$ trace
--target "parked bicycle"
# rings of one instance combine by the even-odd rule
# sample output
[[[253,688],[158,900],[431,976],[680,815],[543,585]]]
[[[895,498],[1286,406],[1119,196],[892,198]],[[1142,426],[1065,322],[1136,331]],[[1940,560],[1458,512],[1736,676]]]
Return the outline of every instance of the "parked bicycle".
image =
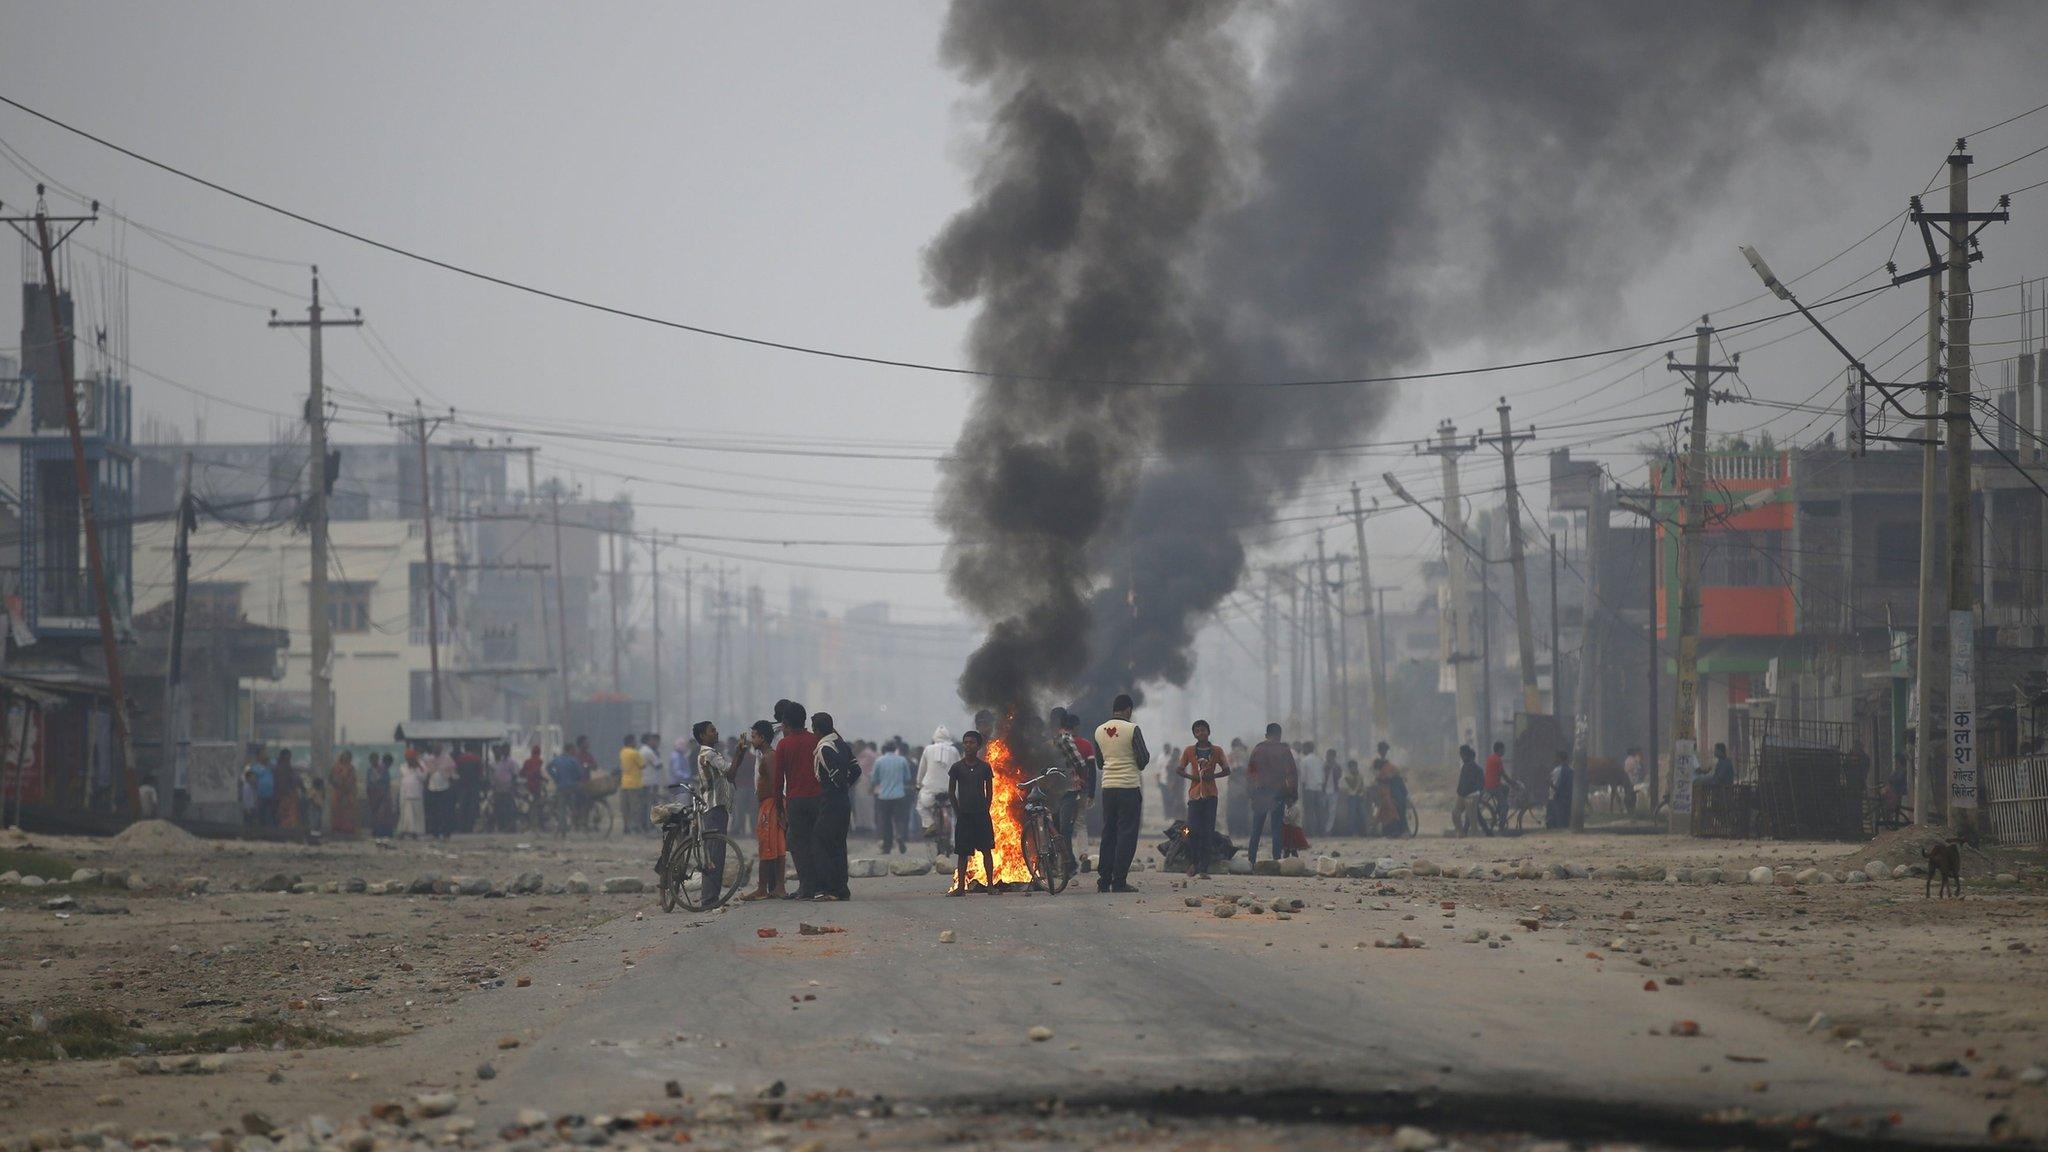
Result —
[[[1038,785],[1055,776],[1064,779],[1064,773],[1053,770],[1019,784],[1026,794],[1023,824],[1023,845],[1025,858],[1035,886],[1041,887],[1049,894],[1056,895],[1065,890],[1071,880],[1071,872],[1066,868],[1067,839],[1059,830],[1053,811],[1052,799]]]
[[[1517,777],[1510,775],[1504,779],[1502,786],[1483,794],[1477,807],[1476,816],[1480,829],[1487,835],[1507,834],[1511,826],[1514,832],[1522,832],[1531,814],[1537,811],[1540,805],[1532,789]]]
[[[737,842],[722,832],[705,830],[703,816],[706,809],[700,794],[688,784],[678,783],[669,787],[683,794],[680,799],[655,806],[648,815],[662,829],[663,841],[656,868],[661,907],[670,913],[679,905],[691,911],[708,911],[722,906],[734,898],[745,879],[747,860]]]

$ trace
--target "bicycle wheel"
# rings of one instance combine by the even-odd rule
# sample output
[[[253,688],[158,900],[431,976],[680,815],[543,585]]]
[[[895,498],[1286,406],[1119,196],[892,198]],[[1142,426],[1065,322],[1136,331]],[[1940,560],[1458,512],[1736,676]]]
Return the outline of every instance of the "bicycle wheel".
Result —
[[[1056,895],[1063,891],[1069,881],[1064,865],[1063,840],[1049,813],[1039,813],[1033,822],[1033,855],[1032,866],[1035,876],[1049,894]]]
[[[596,800],[588,805],[585,816],[585,830],[592,835],[603,838],[611,835],[613,823],[613,814],[609,800]]]
[[[738,844],[723,832],[706,832],[684,842],[673,853],[669,870],[677,897],[682,906],[692,911],[709,911],[722,906],[731,900],[744,882],[747,861]],[[721,860],[723,865],[714,873],[712,865]]]
[[[1412,800],[1406,803],[1403,824],[1404,830],[1402,834],[1405,838],[1412,838],[1419,835],[1420,826],[1419,811]]]
[[[681,899],[681,881],[677,866],[676,837],[673,829],[665,830],[662,849],[656,868],[661,909],[665,912],[673,912]]]

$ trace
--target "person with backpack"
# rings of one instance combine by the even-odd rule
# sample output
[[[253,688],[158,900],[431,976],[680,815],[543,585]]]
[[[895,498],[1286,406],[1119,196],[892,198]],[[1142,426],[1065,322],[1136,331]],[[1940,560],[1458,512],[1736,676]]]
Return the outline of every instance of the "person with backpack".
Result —
[[[854,788],[863,772],[856,749],[837,733],[832,715],[820,711],[811,716],[811,732],[816,736],[813,770],[820,789],[818,810],[813,833],[812,857],[819,874],[815,882],[815,900],[844,902],[852,899],[848,882],[848,839],[851,823]]]

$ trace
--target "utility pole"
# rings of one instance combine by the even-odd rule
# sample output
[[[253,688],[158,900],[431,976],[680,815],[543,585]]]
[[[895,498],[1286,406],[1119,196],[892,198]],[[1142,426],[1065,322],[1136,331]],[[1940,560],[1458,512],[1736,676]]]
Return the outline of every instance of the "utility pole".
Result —
[[[732,696],[729,624],[731,615],[730,602],[727,597],[725,568],[721,565],[717,574],[716,602],[718,606],[717,630],[715,636],[715,657],[717,681],[714,690],[715,714],[726,715],[726,706]]]
[[[1459,742],[1470,745],[1477,741],[1479,729],[1473,664],[1476,653],[1472,628],[1465,559],[1459,545],[1463,527],[1457,457],[1473,449],[1473,444],[1457,441],[1455,426],[1447,419],[1438,426],[1438,443],[1419,448],[1417,452],[1438,456],[1442,462],[1444,549],[1452,607],[1452,653],[1454,665]]]
[[[617,548],[616,507],[607,515],[606,536],[607,563],[609,568],[607,597],[609,610],[611,649],[610,653],[611,685],[614,695],[622,695],[619,561]]]
[[[103,659],[106,665],[119,764],[128,811],[136,812],[140,802],[118,638],[114,622],[111,584],[106,571],[94,503],[91,466],[87,458],[79,412],[79,393],[74,368],[71,333],[66,324],[54,264],[55,250],[83,225],[97,221],[97,201],[92,202],[88,216],[51,216],[46,209],[44,185],[38,184],[36,209],[31,216],[0,217],[39,252],[64,399],[65,423],[72,456],[74,480],[86,546],[89,584],[95,599]],[[65,226],[59,235],[52,226]]]
[[[1939,482],[1940,422],[1936,392],[1942,381],[1942,287],[1938,267],[1931,264],[1927,281],[1927,307],[1924,357],[1927,389],[1924,395],[1919,573],[1916,628],[1916,746],[1913,807],[1915,823],[1924,826],[1933,823],[1935,777],[1941,766],[1943,750],[1934,737],[1938,724],[1933,688],[1938,674],[1935,597],[1939,576],[1937,554],[1941,551],[1946,524],[1939,513]]]
[[[415,400],[415,416],[397,422],[409,429],[417,442],[423,537],[430,668],[430,702],[432,719],[443,719],[439,643],[438,570],[435,563],[432,487],[432,475],[429,464],[428,443],[431,433],[447,418],[439,416],[428,418],[419,401]]]
[[[309,435],[308,491],[310,572],[308,613],[311,636],[311,757],[313,770],[323,772],[334,762],[335,706],[332,688],[332,622],[330,617],[328,571],[329,532],[328,493],[339,466],[329,460],[326,435],[326,404],[324,393],[323,330],[329,327],[361,327],[360,312],[342,319],[325,319],[320,298],[318,272],[316,265],[311,269],[311,297],[305,321],[279,319],[274,309],[268,324],[270,328],[302,328],[307,329],[310,365],[309,391],[304,413]]]
[[[1317,552],[1315,581],[1311,588],[1311,595],[1317,601],[1324,637],[1326,669],[1332,697],[1340,697],[1337,686],[1337,659],[1335,630],[1331,614],[1330,597],[1330,586],[1326,575],[1328,562],[1326,556],[1323,533],[1319,530],[1317,534]],[[1343,739],[1341,729],[1337,739]]]
[[[1285,730],[1292,732],[1301,725],[1303,717],[1302,702],[1303,664],[1301,588],[1289,567],[1278,567],[1275,573],[1286,575],[1289,601],[1289,715]]]
[[[1372,581],[1370,561],[1364,531],[1364,509],[1359,485],[1355,481],[1351,486],[1352,514],[1360,569],[1359,584],[1364,594],[1362,598],[1365,610],[1373,617],[1366,626],[1371,697],[1370,701],[1374,740],[1390,740],[1390,714],[1384,657],[1384,631],[1382,613],[1374,602],[1376,589]]]
[[[1696,328],[1695,362],[1679,365],[1672,354],[1667,354],[1667,370],[1692,373],[1688,390],[1692,405],[1689,453],[1679,461],[1681,494],[1679,557],[1680,594],[1672,781],[1671,830],[1675,833],[1690,833],[1692,804],[1691,779],[1698,766],[1698,653],[1705,502],[1704,497],[1707,439],[1707,409],[1714,377],[1735,370],[1737,366],[1711,364],[1711,342],[1714,330],[1704,318]]]
[[[696,669],[694,657],[693,630],[694,605],[693,598],[693,578],[692,565],[686,562],[684,567],[683,648],[683,700],[686,722],[694,725],[697,719],[694,704],[693,682]]]
[[[1596,471],[1591,477],[1583,577],[1584,600],[1581,656],[1572,748],[1573,768],[1570,823],[1573,832],[1583,832],[1588,773],[1592,738],[1600,721],[1601,677],[1605,630],[1599,619],[1600,603],[1598,575],[1604,546],[1608,515],[1607,501],[1601,475]]]
[[[664,733],[663,693],[661,593],[661,572],[659,560],[659,538],[649,537],[651,594],[653,685],[653,728],[658,733]]]
[[[1534,714],[1541,712],[1541,698],[1536,668],[1533,631],[1526,575],[1524,541],[1520,516],[1519,494],[1515,466],[1515,445],[1534,438],[1534,429],[1518,435],[1512,432],[1510,422],[1511,407],[1502,396],[1497,409],[1500,420],[1500,433],[1496,436],[1479,436],[1480,441],[1498,446],[1502,456],[1505,476],[1510,554],[1514,585],[1519,667],[1522,681],[1524,712]]]
[[[1317,590],[1321,584],[1320,565],[1317,561],[1304,561],[1303,566],[1316,569],[1313,578],[1302,582],[1303,597],[1299,631],[1304,653],[1305,673],[1309,696],[1309,739],[1320,743],[1321,703],[1316,669],[1315,616],[1318,612]]]
[[[558,489],[550,492],[552,517],[556,610],[556,624],[558,632],[557,656],[559,663],[561,685],[563,737],[565,742],[570,738],[568,730],[571,722],[572,696],[570,671],[571,665],[565,591],[566,574],[563,562],[561,534],[560,494]]]
[[[1556,536],[1553,532],[1549,537],[1550,646],[1552,670],[1552,682],[1550,708],[1554,718],[1562,715],[1562,696],[1563,672],[1561,646],[1561,626],[1558,601],[1559,553]]]
[[[190,559],[189,534],[197,519],[191,494],[192,453],[188,450],[183,456],[177,522],[174,541],[174,579],[173,616],[166,682],[165,732],[162,744],[170,765],[174,817],[183,815],[178,798],[188,794],[187,775],[189,724],[183,686],[183,652],[187,623]]]
[[[1350,674],[1353,654],[1348,631],[1348,582],[1346,572],[1349,558],[1341,554],[1334,558],[1338,571],[1337,581],[1331,586],[1330,595],[1337,624],[1337,658],[1334,662],[1335,675],[1335,692],[1340,704],[1340,732],[1346,755],[1354,753],[1357,746],[1352,721]]]
[[[1264,668],[1264,703],[1267,723],[1279,716],[1279,684],[1277,662],[1277,617],[1273,586],[1276,575],[1269,569],[1265,574],[1261,615],[1263,640],[1262,649]]]
[[[557,662],[550,658],[550,643],[545,574],[536,569],[532,588],[534,619],[540,632],[539,647],[540,664],[551,668],[558,667]],[[535,464],[537,451],[535,447],[529,446],[522,449],[526,459],[526,484],[529,531],[538,539],[540,524]],[[550,724],[551,694],[543,683],[538,707],[540,727],[544,729]]]
[[[1972,159],[1960,139],[1949,159],[1947,326],[1948,569],[1950,667],[1948,804],[1950,829],[1960,835],[1973,831],[1977,795],[1979,742],[1975,730],[1975,614],[1977,589],[1971,521],[1972,503],[1971,328],[1974,305],[1970,284],[1969,251],[1975,232],[1969,229],[1969,169]]]

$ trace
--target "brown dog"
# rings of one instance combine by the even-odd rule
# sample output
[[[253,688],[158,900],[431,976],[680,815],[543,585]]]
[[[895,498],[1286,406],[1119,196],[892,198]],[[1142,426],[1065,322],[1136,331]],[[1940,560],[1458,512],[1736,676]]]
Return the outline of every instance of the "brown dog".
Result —
[[[1937,876],[1940,883],[1940,896],[1949,897],[1952,884],[1954,898],[1961,897],[1960,858],[1959,841],[1946,841],[1927,846],[1922,853],[1929,867],[1923,896],[1933,896]]]

